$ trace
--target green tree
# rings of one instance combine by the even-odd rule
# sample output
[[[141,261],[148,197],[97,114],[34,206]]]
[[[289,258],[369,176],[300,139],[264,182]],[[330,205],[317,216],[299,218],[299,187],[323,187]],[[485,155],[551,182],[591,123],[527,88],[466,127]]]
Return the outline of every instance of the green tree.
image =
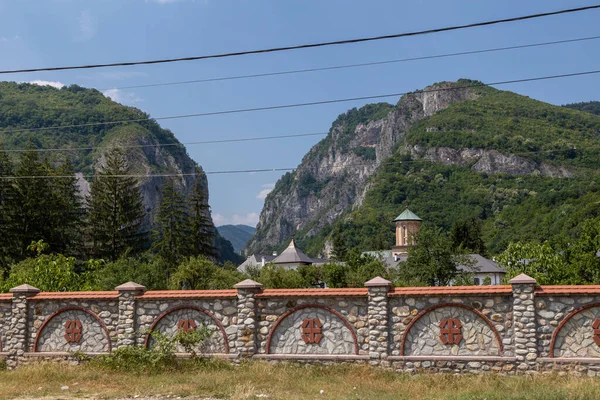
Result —
[[[195,173],[196,180],[189,201],[190,209],[191,213],[190,217],[191,223],[191,234],[189,238],[193,247],[192,254],[198,256],[204,256],[213,259],[216,257],[217,250],[215,247],[215,231],[210,214],[210,208],[208,204],[207,187],[206,189],[205,175],[199,166],[195,166]]]
[[[170,179],[163,185],[160,196],[160,203],[156,218],[154,233],[154,241],[152,247],[163,259],[168,260],[171,265],[175,265],[181,261],[184,257],[189,256],[191,252],[189,215],[185,198],[176,187],[174,179]]]
[[[0,145],[0,239],[0,276],[2,276],[6,270],[12,259],[18,252],[18,242],[15,234],[16,226],[14,217],[15,205],[15,197],[12,179],[8,179],[13,175],[13,169],[10,160]]]
[[[301,288],[308,287],[309,285],[298,271],[286,268],[282,266],[269,263],[260,269],[257,281],[263,284],[267,288]]]
[[[345,263],[330,263],[323,265],[322,270],[323,281],[329,287],[335,288],[350,287],[363,287],[365,282],[378,276],[390,279],[390,272],[387,267],[382,261],[371,255],[362,254],[358,249],[348,251]]]
[[[14,215],[16,227],[15,238],[18,242],[20,256],[25,256],[27,247],[33,241],[43,240],[48,243],[53,242],[52,238],[56,236],[56,230],[60,229],[52,218],[52,211],[58,209],[53,201],[54,197],[51,183],[49,165],[41,162],[36,151],[31,145],[20,157],[19,164],[15,171],[16,178],[14,182],[14,201],[11,213]]]
[[[175,272],[171,275],[169,285],[171,289],[193,289],[198,290],[221,289],[230,289],[237,283],[249,277],[241,273],[236,270],[228,269],[221,267],[208,258],[201,256],[191,257],[180,264]]]
[[[140,229],[144,215],[141,193],[138,180],[129,176],[130,169],[122,151],[116,148],[105,152],[105,165],[96,171],[89,195],[87,199],[89,220],[90,236],[92,243],[94,255],[112,260],[118,259],[125,251],[130,249],[135,250],[140,248],[142,237]]]
[[[77,264],[74,257],[67,257],[61,254],[42,254],[48,249],[48,245],[42,241],[32,242],[28,249],[37,253],[36,257],[25,259],[18,263],[12,266],[8,277],[3,284],[3,291],[7,291],[11,288],[26,283],[32,285],[43,291],[69,291],[92,290],[97,287],[89,280],[90,275],[83,273],[77,273]]]
[[[135,257],[131,257],[126,254],[115,261],[109,262],[102,262],[95,270],[95,280],[100,290],[112,290],[117,286],[128,281],[132,281],[145,286],[147,290],[163,290],[167,289],[167,277],[165,273],[169,265],[165,260],[156,255],[146,252]]]
[[[567,284],[576,283],[577,278],[573,268],[567,264],[563,254],[556,250],[548,241],[541,243],[534,242],[526,243],[518,242],[514,243],[510,243],[506,250],[497,257],[497,262],[507,270],[506,280],[523,273],[534,278],[540,284]]]
[[[52,175],[58,176],[51,180],[52,190],[52,207],[47,210],[53,226],[57,227],[52,237],[48,239],[50,246],[54,252],[70,255],[81,255],[83,217],[84,213],[83,206],[74,169],[71,163],[67,159]]]
[[[399,263],[398,270],[398,285],[425,286],[446,286],[452,283],[457,278],[460,273],[458,266],[468,264],[468,260],[464,256],[457,254],[448,235],[439,228],[432,228],[424,225],[420,231],[416,236],[416,244],[409,248],[407,261]]]
[[[486,249],[483,237],[481,220],[472,217],[464,219],[455,220],[451,229],[450,235],[454,248],[464,251],[484,255],[486,254]]]

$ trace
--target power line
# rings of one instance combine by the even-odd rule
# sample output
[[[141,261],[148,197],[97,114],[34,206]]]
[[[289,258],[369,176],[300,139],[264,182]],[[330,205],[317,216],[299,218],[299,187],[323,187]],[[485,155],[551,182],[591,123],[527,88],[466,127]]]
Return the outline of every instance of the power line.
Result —
[[[6,70],[0,71],[0,74],[28,73],[35,72],[101,68],[110,67],[157,64],[199,60],[240,56],[254,54],[261,54],[304,49],[367,42],[430,34],[459,30],[492,25],[534,19],[544,17],[578,12],[591,10],[600,8],[600,5],[589,6],[520,16],[502,19],[492,20],[467,24],[409,32],[386,35],[331,41],[271,48],[259,49],[235,52],[177,58],[140,61],[67,66]]]
[[[435,92],[487,86],[498,86],[502,85],[571,77],[598,74],[600,70],[579,72],[538,77],[518,79],[487,83],[480,83],[443,88],[436,88],[424,90],[419,90],[411,92],[405,92],[337,99],[299,103],[229,110],[189,114],[150,118],[146,118],[112,121],[107,121],[91,123],[56,126],[16,129],[5,128],[1,133],[7,132],[12,133],[19,132],[74,128],[131,123],[149,121],[191,118],[221,115],[241,113],[262,111],[303,107],[347,102],[397,97],[412,93],[414,94]]]
[[[340,166],[335,166],[321,169],[327,169],[332,170],[337,168],[356,167],[378,167],[389,165],[397,165],[410,164],[418,162],[427,163],[435,163],[434,161],[423,158],[401,161],[391,161],[378,164],[374,162],[370,163],[354,164],[348,164]],[[231,170],[204,171],[205,175],[231,174],[250,173],[295,171],[299,167],[289,167],[287,168],[273,168],[253,169]],[[92,178],[96,176],[92,174],[86,175],[35,175],[13,176],[0,176],[0,180],[25,179],[57,179],[66,178],[71,179],[76,178]],[[105,178],[125,178],[129,177],[134,178],[171,177],[177,177],[196,176],[196,173],[175,173],[171,174],[129,174],[107,175],[101,175]],[[574,147],[570,148],[549,150],[544,150],[521,152],[510,153],[510,155],[534,154],[556,152],[562,152],[576,150],[578,149]],[[586,150],[593,149],[600,149],[600,147],[586,147]]]
[[[177,147],[183,145],[214,144],[223,143],[242,142],[255,141],[270,140],[303,137],[320,136],[324,136],[328,134],[328,132],[319,132],[317,133],[294,134],[288,135],[267,136],[246,138],[239,138],[216,140],[170,143],[162,143],[142,145],[127,145],[107,146],[113,148],[137,148],[160,147]],[[14,149],[0,149],[0,153],[13,153],[34,152],[79,151],[93,150],[97,147],[91,146],[85,147],[57,148]]]
[[[333,66],[281,71],[241,75],[202,79],[136,85],[106,88],[97,90],[103,91],[114,89],[130,89],[154,87],[169,86],[200,83],[257,78],[263,77],[289,75],[322,71],[345,69],[407,62],[461,56],[528,48],[586,41],[600,39],[600,36],[587,37],[554,41],[511,46],[476,50],[416,57],[397,59]]]

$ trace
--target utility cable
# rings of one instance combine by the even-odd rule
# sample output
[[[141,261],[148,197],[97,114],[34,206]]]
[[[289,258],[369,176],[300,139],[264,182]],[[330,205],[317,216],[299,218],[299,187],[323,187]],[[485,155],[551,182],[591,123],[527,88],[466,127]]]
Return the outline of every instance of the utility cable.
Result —
[[[164,177],[177,177],[196,176],[196,173],[168,173],[166,174],[130,174],[108,175],[95,175],[91,174],[85,175],[34,175],[12,176],[0,176],[0,180],[29,179],[55,179],[66,178],[70,179],[77,178],[92,178],[100,176],[104,178],[141,178]],[[423,158],[415,159],[401,161],[394,161],[384,162],[377,164],[376,162],[356,164],[349,164],[325,168],[320,168],[332,170],[338,168],[355,167],[382,167],[380,166],[410,164],[418,162],[425,163],[435,163],[434,161]],[[273,172],[294,171],[299,167],[289,167],[287,168],[273,168],[253,169],[231,170],[204,171],[205,175],[231,174],[250,173]],[[577,150],[577,147],[571,148],[520,152],[510,153],[510,155],[561,152]],[[600,149],[600,147],[587,147],[586,150],[591,149]]]
[[[145,84],[97,89],[103,91],[114,89],[132,89],[180,85],[202,83],[221,81],[247,79],[273,76],[277,76],[308,73],[322,71],[346,69],[407,62],[451,57],[495,52],[520,49],[547,46],[560,44],[571,43],[600,39],[600,36],[593,36],[579,38],[553,41],[511,46],[450,53],[416,57],[351,64],[283,71],[279,71],[262,73],[201,79]]]
[[[191,145],[227,143],[269,140],[317,136],[324,136],[328,134],[328,132],[321,132],[317,133],[294,134],[286,135],[268,136],[244,138],[237,138],[217,140],[198,141],[190,142],[164,143],[137,145],[110,145],[109,148],[134,148],[175,147]],[[36,152],[53,152],[62,151],[66,152],[75,151],[89,151],[93,150],[98,146],[89,146],[85,147],[55,148],[12,149],[0,149],[0,153],[13,153]]]
[[[215,54],[176,58],[126,62],[107,63],[37,68],[30,68],[7,70],[0,71],[0,74],[29,73],[34,72],[102,68],[169,63],[200,60],[233,57],[254,54],[262,54],[321,47],[376,41],[431,34],[493,25],[559,15],[599,9],[600,5],[592,5],[588,6],[526,15],[502,19],[491,20],[467,24],[450,26],[423,30],[386,35],[357,38],[322,42],[252,50]]]
[[[74,128],[132,123],[148,121],[167,120],[190,118],[232,114],[303,107],[347,102],[388,98],[397,97],[408,94],[415,94],[436,92],[488,86],[497,86],[509,84],[529,82],[580,76],[591,75],[600,73],[600,70],[589,71],[561,74],[538,77],[518,79],[487,83],[479,83],[442,88],[435,88],[410,92],[405,92],[337,99],[299,103],[259,107],[208,112],[170,116],[112,121],[97,122],[91,123],[43,127],[16,129],[4,128],[0,133],[9,133]]]

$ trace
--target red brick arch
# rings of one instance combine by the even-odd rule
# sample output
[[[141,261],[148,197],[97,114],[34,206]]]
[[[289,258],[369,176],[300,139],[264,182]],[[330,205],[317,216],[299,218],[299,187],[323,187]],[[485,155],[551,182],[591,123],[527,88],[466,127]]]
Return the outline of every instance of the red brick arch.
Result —
[[[329,307],[319,304],[305,304],[293,308],[289,310],[280,316],[276,321],[270,331],[267,339],[265,352],[270,355],[270,348],[272,337],[277,328],[280,324],[285,319],[297,311],[308,308],[316,308],[325,310],[333,314],[341,320],[350,331],[351,333],[354,344],[354,352],[357,356],[359,352],[359,347],[357,338],[353,327],[342,314],[335,310]]]
[[[482,319],[490,328],[494,334],[498,344],[499,348],[499,354],[502,355],[503,349],[502,341],[498,332],[495,328],[490,320],[486,316],[476,309],[470,306],[459,303],[441,303],[428,308],[422,311],[410,322],[405,331],[401,341],[400,348],[400,355],[403,356],[405,355],[405,348],[407,336],[411,329],[417,321],[425,315],[434,310],[440,308],[447,307],[462,308],[468,310],[472,312]]]
[[[206,310],[200,307],[189,305],[179,305],[181,306],[176,306],[167,310],[158,316],[151,326],[145,339],[144,345],[147,349],[150,343],[151,334],[154,329],[159,322],[165,317],[173,312],[185,309],[191,309],[199,312],[204,314],[214,321],[218,328],[223,338],[225,347],[225,353],[229,353],[229,346],[226,332],[220,321],[215,318],[213,314]]]
[[[600,307],[600,303],[593,303],[581,307],[574,310],[569,313],[560,323],[554,331],[551,340],[550,344],[549,357],[554,359],[554,353],[555,343],[559,333],[566,323],[575,315],[590,308]]]
[[[38,352],[38,344],[39,340],[42,335],[44,329],[52,319],[61,314],[67,311],[81,311],[86,313],[92,316],[102,327],[106,337],[108,344],[108,352],[111,352],[112,347],[111,343],[111,339],[107,328],[104,322],[92,311],[88,309],[82,307],[74,306],[70,306],[58,310],[49,316],[42,324],[38,330],[37,333],[33,348],[33,352]]]

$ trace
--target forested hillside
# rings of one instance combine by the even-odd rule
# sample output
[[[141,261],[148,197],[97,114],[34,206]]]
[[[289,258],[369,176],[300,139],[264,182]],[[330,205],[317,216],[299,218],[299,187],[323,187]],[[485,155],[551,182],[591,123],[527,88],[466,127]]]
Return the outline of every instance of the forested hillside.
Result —
[[[250,238],[252,237],[256,230],[255,228],[250,226],[244,225],[224,225],[217,227],[219,234],[224,238],[228,240],[232,244],[234,249],[237,253],[241,253],[241,252]]]
[[[563,107],[565,107],[582,111],[591,113],[596,115],[600,115],[600,101],[591,101],[589,102],[582,102],[578,103],[568,104]]]
[[[41,163],[47,162],[46,173],[61,168],[65,161],[70,162],[69,171],[77,176],[76,184],[82,199],[89,193],[92,174],[106,164],[106,152],[113,148],[120,148],[123,152],[129,173],[135,175],[186,174],[172,182],[184,196],[191,196],[194,186],[202,193],[203,212],[206,216],[208,226],[214,231],[208,205],[208,183],[204,173],[188,155],[185,148],[175,137],[171,131],[162,128],[147,114],[138,109],[119,104],[106,97],[99,91],[74,85],[57,89],[53,87],[11,82],[0,82],[0,146],[12,152],[4,153],[17,172],[25,150],[35,153]],[[150,233],[156,224],[156,217],[159,207],[161,189],[170,179],[159,176],[137,179],[136,184],[141,192],[143,215],[139,231]],[[219,237],[217,243],[224,253],[231,253],[227,258],[237,260],[229,243]],[[136,121],[129,123],[104,123],[112,121],[130,121]]]
[[[294,232],[299,245],[313,255],[330,251],[334,245],[365,250],[390,249],[394,239],[393,219],[407,205],[425,221],[449,230],[454,221],[472,217],[482,219],[485,242],[492,255],[504,250],[509,242],[537,240],[575,235],[584,219],[599,215],[600,179],[598,175],[600,156],[600,116],[571,109],[576,107],[590,112],[590,105],[562,107],[552,105],[510,92],[486,87],[472,87],[450,101],[440,102],[453,85],[464,87],[477,83],[463,80],[457,84],[443,83],[427,89],[444,89],[420,95],[431,97],[415,105],[426,111],[399,128],[398,115],[415,115],[414,95],[407,95],[384,117],[377,113],[360,121],[363,130],[344,125],[355,132],[354,141],[369,140],[369,127],[383,126],[376,149],[387,131],[396,131],[389,157],[378,155],[373,173],[357,185],[356,192],[364,191],[362,196],[331,220],[315,229],[310,221],[295,223],[301,228]],[[289,174],[278,182],[276,188],[266,200],[259,227],[267,230],[263,224],[274,211],[272,197],[285,190],[291,194],[309,190],[328,184],[316,174],[308,186],[297,174]],[[324,156],[318,153],[323,144],[335,137],[335,123],[330,136],[308,153],[298,171],[303,169],[311,157],[336,158],[337,147]],[[293,196],[278,196],[279,204],[294,203]]]

